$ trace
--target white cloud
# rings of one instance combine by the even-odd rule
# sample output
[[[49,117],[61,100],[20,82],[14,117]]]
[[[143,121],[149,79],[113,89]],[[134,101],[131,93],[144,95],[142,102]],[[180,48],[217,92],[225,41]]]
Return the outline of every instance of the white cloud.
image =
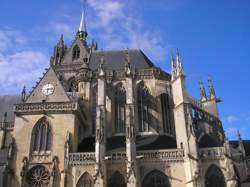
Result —
[[[0,84],[1,94],[11,94],[19,92],[23,86],[25,84],[29,86],[33,84],[38,78],[41,74],[42,69],[47,66],[49,61],[47,55],[46,55],[40,51],[32,49],[32,46],[29,46],[29,40],[27,36],[11,28],[4,28],[0,30],[0,68],[1,72],[0,77]]]
[[[102,31],[96,37],[103,43],[105,48],[139,48],[143,50],[153,61],[162,61],[166,59],[168,45],[167,47],[165,43],[161,33],[158,31],[152,30],[152,28],[145,28],[144,21],[137,17],[133,16],[133,12],[127,6],[125,1],[115,1],[107,0],[103,1],[93,0],[88,1],[90,7],[94,9],[94,14],[90,16],[94,21],[91,20],[91,25],[92,29],[98,30]]]
[[[224,116],[223,121],[224,123],[228,123],[231,124],[236,122],[240,120],[239,119],[238,117],[233,115],[230,115],[225,117]]]

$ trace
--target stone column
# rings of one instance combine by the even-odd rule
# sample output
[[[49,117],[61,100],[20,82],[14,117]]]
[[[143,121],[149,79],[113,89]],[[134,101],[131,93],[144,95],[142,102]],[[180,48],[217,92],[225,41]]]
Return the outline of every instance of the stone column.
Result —
[[[136,187],[137,185],[137,175],[136,152],[136,145],[135,140],[136,138],[134,124],[134,107],[133,82],[132,73],[130,69],[130,65],[129,63],[126,67],[125,72],[127,77],[126,78],[126,145],[127,165],[127,187]]]
[[[95,170],[95,178],[94,176],[95,187],[105,187],[106,185],[106,167],[104,158],[106,153],[106,101],[106,89],[105,72],[103,68],[103,57],[99,68],[98,77],[98,83],[97,92],[98,100],[97,98],[96,119],[96,133],[95,154],[96,161]]]

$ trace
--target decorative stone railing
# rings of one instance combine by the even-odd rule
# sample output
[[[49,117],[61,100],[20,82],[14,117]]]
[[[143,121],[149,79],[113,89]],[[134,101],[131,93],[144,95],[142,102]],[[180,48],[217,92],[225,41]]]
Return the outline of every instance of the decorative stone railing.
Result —
[[[39,112],[37,113],[46,111],[47,112],[51,111],[58,112],[70,111],[74,111],[78,109],[78,103],[76,102],[50,102],[46,103],[47,102],[43,103],[29,103],[19,104],[15,105],[15,106],[14,110],[16,114],[20,113]]]
[[[163,161],[183,161],[184,154],[184,150],[182,149],[172,149],[168,150],[162,150],[154,151],[156,150],[148,151],[141,151],[137,152],[137,157],[144,161],[158,161],[156,160]]]
[[[84,164],[94,163],[95,161],[95,152],[87,152],[85,153],[69,153],[69,163],[71,166],[86,165]]]
[[[199,154],[201,159],[210,160],[219,159],[223,159],[224,157],[225,151],[224,147],[214,147],[212,148],[203,148],[199,150]]]
[[[9,130],[13,130],[14,128],[14,122],[0,122],[0,129]]]

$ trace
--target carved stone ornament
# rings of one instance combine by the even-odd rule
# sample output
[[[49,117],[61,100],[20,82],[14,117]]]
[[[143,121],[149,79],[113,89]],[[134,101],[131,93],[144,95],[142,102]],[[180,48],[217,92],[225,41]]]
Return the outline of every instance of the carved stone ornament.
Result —
[[[49,184],[50,180],[50,176],[49,172],[45,167],[41,165],[37,165],[30,169],[28,173],[27,174],[27,183],[32,187],[47,187]]]
[[[130,161],[132,162],[128,162],[128,167],[127,180],[128,182],[132,180],[129,179],[133,178],[132,179],[136,177],[135,174],[135,166],[134,161]]]

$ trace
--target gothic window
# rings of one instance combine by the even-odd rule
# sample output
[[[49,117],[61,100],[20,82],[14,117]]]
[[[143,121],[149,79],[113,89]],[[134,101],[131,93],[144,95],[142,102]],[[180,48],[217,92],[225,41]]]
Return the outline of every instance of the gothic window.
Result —
[[[211,166],[210,166],[206,173],[205,178],[205,186],[208,187],[224,187],[226,186],[225,181],[224,175],[223,174],[221,170],[217,166],[213,165]]]
[[[95,134],[96,124],[96,114],[97,98],[97,85],[94,85],[92,95],[92,134]]]
[[[81,177],[78,182],[76,186],[77,187],[94,187],[94,184],[93,179],[91,175],[89,173],[85,172]]]
[[[72,60],[76,60],[80,58],[80,48],[76,45],[73,49],[73,51]]]
[[[163,128],[164,132],[169,134],[173,134],[173,129],[171,125],[171,119],[170,114],[171,110],[170,105],[169,95],[165,93],[164,93],[160,95],[161,103],[162,114]]]
[[[108,187],[126,187],[126,184],[124,176],[119,172],[117,170],[110,178],[108,182]]]
[[[170,184],[167,176],[163,173],[157,170],[155,170],[151,172],[145,176],[142,184],[143,187],[170,187]]]
[[[116,89],[115,94],[115,132],[117,133],[121,133],[125,132],[125,112],[126,96],[126,92],[124,87],[120,86],[119,85]]]
[[[150,110],[151,112],[150,99],[150,95],[148,89],[144,85],[140,85],[137,92],[138,106],[138,116],[139,130],[140,132],[144,132],[149,131],[149,127],[151,120],[151,115]]]
[[[47,151],[51,149],[51,128],[46,118],[41,118],[34,127],[33,129],[32,136],[32,143],[33,143],[32,147],[32,151],[37,151],[35,152],[43,151]]]
[[[68,88],[67,92],[78,92],[78,85],[75,79],[75,77],[70,77],[72,78],[69,78],[68,82],[67,80],[68,84],[67,82]]]
[[[45,167],[41,165],[36,165],[38,166],[35,166],[28,171],[26,179],[28,184],[31,186],[29,187],[48,187],[49,185],[50,180],[50,176],[49,172]]]

